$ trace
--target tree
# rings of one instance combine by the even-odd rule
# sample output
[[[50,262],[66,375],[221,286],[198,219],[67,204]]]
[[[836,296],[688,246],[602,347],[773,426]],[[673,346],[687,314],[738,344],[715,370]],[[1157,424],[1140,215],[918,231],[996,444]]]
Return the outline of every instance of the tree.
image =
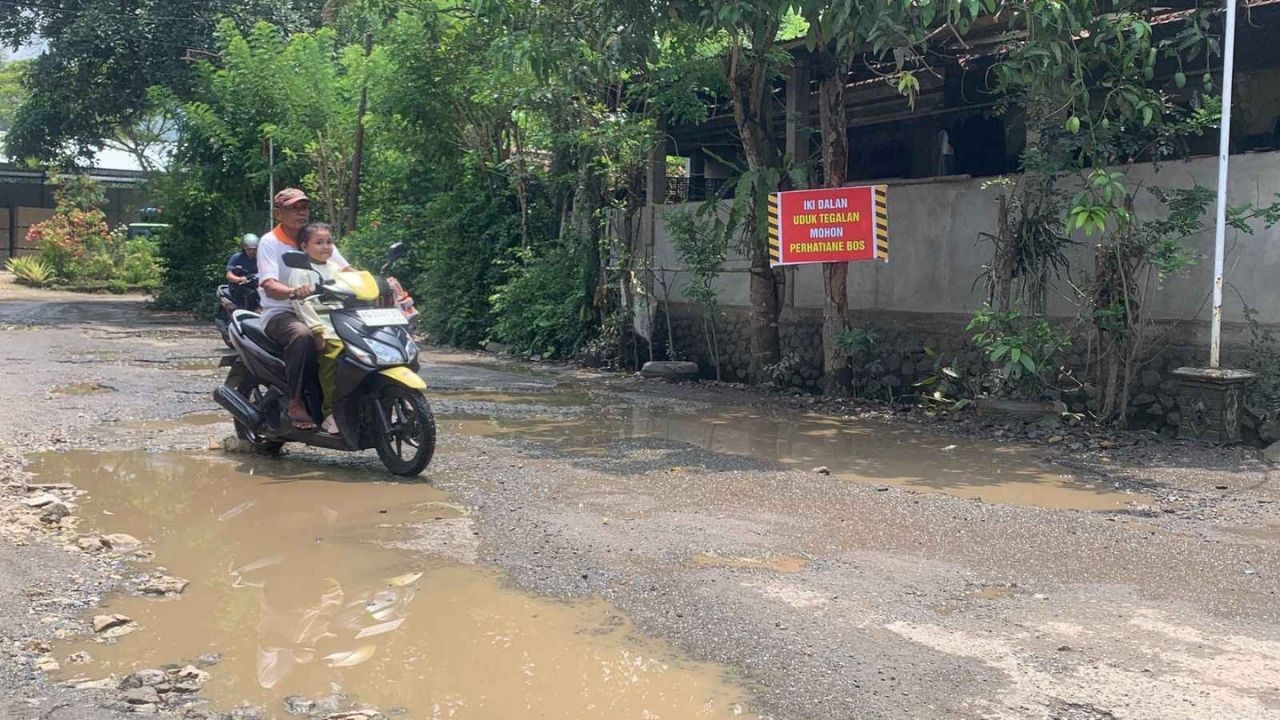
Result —
[[[927,67],[924,51],[935,29],[958,25],[961,33],[978,12],[995,12],[996,0],[963,3],[958,0],[867,0],[857,3],[834,4],[817,0],[806,0],[800,3],[801,13],[809,25],[805,43],[811,51],[819,85],[819,108],[824,186],[834,189],[847,183],[849,153],[845,96],[845,90],[855,59],[883,60],[890,52],[896,70],[886,78],[911,99],[919,85],[913,74]],[[851,385],[851,372],[848,358],[838,340],[848,328],[848,263],[824,263],[822,268],[824,292],[822,336],[823,340],[823,392],[842,395]]]
[[[12,126],[5,139],[9,157],[47,160],[87,158],[126,129],[144,126],[153,115],[151,89],[158,86],[185,98],[194,86],[189,58],[212,58],[218,18],[231,17],[242,30],[265,18],[288,30],[312,27],[319,18],[319,6],[312,0],[156,0],[144,3],[122,3],[117,0],[66,0],[56,3],[0,3],[0,42],[16,47],[38,37],[47,42],[47,50],[31,62],[25,83],[28,93],[16,111]]]
[[[23,78],[30,64],[30,60],[8,61],[0,60],[0,133],[6,132],[11,128],[16,110],[26,96],[27,92],[23,84]]]
[[[738,180],[734,205],[727,219],[719,221],[723,231],[738,236],[750,262],[749,300],[750,304],[750,350],[748,374],[752,382],[761,383],[769,380],[769,369],[780,361],[778,285],[769,262],[767,240],[767,197],[787,181],[786,158],[778,147],[770,123],[773,102],[772,85],[778,69],[777,42],[792,5],[791,0],[710,1],[675,4],[676,11],[703,32],[723,38],[722,68],[746,165]]]

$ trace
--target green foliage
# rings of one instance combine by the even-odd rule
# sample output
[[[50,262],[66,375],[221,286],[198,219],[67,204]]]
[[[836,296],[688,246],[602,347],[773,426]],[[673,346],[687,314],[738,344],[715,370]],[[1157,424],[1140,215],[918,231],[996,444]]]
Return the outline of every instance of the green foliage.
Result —
[[[53,267],[41,258],[34,256],[26,256],[7,259],[5,266],[6,270],[13,273],[17,282],[35,287],[43,287],[50,283],[55,277]]]
[[[1061,353],[1070,346],[1070,335],[1056,330],[1050,322],[1043,318],[1028,318],[1018,311],[996,312],[988,306],[977,313],[965,329],[974,333],[971,340],[986,356],[995,369],[994,389],[997,393],[1020,397],[1034,397],[1056,380],[1061,368]]]
[[[698,214],[689,209],[680,209],[669,212],[666,217],[671,239],[680,257],[683,269],[691,275],[691,281],[683,290],[684,296],[695,302],[701,309],[705,340],[715,368],[717,380],[721,377],[719,348],[716,323],[720,315],[714,283],[727,256],[727,239],[723,233],[718,233],[699,218]]]
[[[852,394],[856,397],[864,397],[864,383],[869,377],[869,373],[865,374],[861,371],[871,365],[875,357],[875,350],[880,342],[880,334],[869,325],[864,327],[851,327],[839,333],[836,337],[836,344],[849,360],[851,387]]]
[[[536,255],[528,249],[515,250],[515,261],[508,280],[497,288],[492,298],[494,316],[493,337],[519,351],[550,356],[569,356],[576,350],[581,340],[578,289],[581,285],[582,265],[572,242],[555,241]]]
[[[183,61],[188,48],[209,58],[215,48],[216,19],[228,16],[242,29],[262,19],[288,32],[313,27],[319,20],[320,0],[153,0],[143,3],[122,3],[111,0],[61,0],[55,3],[0,3],[0,41],[13,48],[38,39],[48,47],[29,66],[24,84],[28,91],[15,111],[12,128],[5,138],[7,153],[13,158],[61,159],[66,155],[87,159],[123,126],[129,126],[152,109],[150,90],[158,86],[184,98],[197,83],[190,63]]]
[[[56,207],[52,218],[32,227],[28,233],[28,240],[40,248],[40,262],[51,274],[50,280],[79,289],[97,289],[115,286],[121,290],[157,287],[163,281],[164,272],[154,244],[146,238],[127,239],[127,228],[122,226],[109,230],[101,206],[105,201],[105,195],[99,184],[86,175],[65,175],[54,173]]]
[[[0,60],[0,133],[4,133],[10,130],[17,110],[28,93],[23,84],[23,78],[31,62],[30,60],[8,61]]]
[[[679,209],[667,212],[666,221],[673,245],[680,257],[682,266],[692,277],[692,281],[683,290],[684,295],[708,311],[714,313],[717,306],[717,299],[713,284],[727,256],[727,245],[724,237],[713,232],[700,219],[694,211],[687,209]]]

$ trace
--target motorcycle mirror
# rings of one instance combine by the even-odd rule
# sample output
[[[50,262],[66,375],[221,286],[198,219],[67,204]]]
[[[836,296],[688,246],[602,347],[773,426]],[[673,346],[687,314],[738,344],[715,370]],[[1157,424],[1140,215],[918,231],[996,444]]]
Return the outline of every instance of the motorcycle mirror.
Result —
[[[293,269],[312,270],[311,262],[309,258],[305,253],[297,252],[286,252],[281,257],[283,264]]]
[[[403,257],[407,253],[407,248],[403,242],[396,242],[389,247],[386,254],[386,262],[389,264]]]

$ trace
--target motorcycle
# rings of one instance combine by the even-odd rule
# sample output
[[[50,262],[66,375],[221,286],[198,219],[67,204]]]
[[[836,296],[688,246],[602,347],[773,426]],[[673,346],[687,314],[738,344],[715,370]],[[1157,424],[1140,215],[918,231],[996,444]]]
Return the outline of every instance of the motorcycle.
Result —
[[[236,310],[244,310],[257,311],[259,303],[257,289],[258,279],[256,274],[247,275],[247,282],[237,287],[243,288],[242,302],[237,302],[232,285],[228,284],[219,285],[214,293],[217,303],[214,321],[224,343],[228,348],[232,347],[228,333],[231,317]]]
[[[288,441],[342,451],[373,449],[391,473],[414,477],[428,466],[435,449],[436,424],[424,391],[427,385],[418,375],[418,348],[408,330],[409,322],[401,307],[380,307],[392,293],[386,281],[363,271],[349,271],[324,284],[317,280],[317,296],[331,307],[329,316],[344,346],[338,359],[335,394],[331,403],[338,430],[336,435],[314,430],[298,430],[289,422],[286,411],[290,392],[281,347],[265,335],[259,315],[242,309],[232,312],[228,335],[235,352],[224,357],[221,365],[231,367],[226,381],[214,391],[214,400],[234,417],[237,436],[262,453],[275,454]],[[314,376],[304,391],[304,400],[313,417],[318,416],[322,395]],[[311,270],[310,260],[301,252],[284,253],[280,262],[291,268]],[[405,251],[393,246],[384,269]]]

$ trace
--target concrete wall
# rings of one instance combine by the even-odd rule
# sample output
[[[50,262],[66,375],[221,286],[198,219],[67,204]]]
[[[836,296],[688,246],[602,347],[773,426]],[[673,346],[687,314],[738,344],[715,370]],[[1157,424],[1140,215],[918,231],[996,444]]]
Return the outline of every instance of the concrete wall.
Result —
[[[957,179],[889,185],[890,261],[852,264],[849,279],[849,304],[855,318],[887,313],[968,316],[979,309],[986,298],[981,282],[976,283],[991,255],[990,244],[980,239],[983,232],[995,233],[998,188],[987,188],[985,180]],[[1227,241],[1225,321],[1237,324],[1228,328],[1227,343],[1241,341],[1242,295],[1266,323],[1280,323],[1280,226],[1247,235],[1228,229]],[[1180,325],[1180,340],[1190,343],[1204,341],[1209,311],[1207,300],[1212,287],[1212,207],[1205,223],[1210,230],[1188,241],[1201,258],[1186,276],[1169,279],[1162,291],[1155,293],[1150,305],[1154,319],[1169,322],[1198,320],[1202,322]],[[1280,152],[1232,156],[1228,203],[1232,205],[1269,203],[1280,197]],[[1216,182],[1216,157],[1139,168],[1128,175],[1135,186],[1189,187],[1196,183],[1212,188]],[[675,273],[682,265],[671,243],[665,218],[671,210],[696,206],[676,205],[654,207],[654,269],[667,269],[673,301],[679,301],[689,276]],[[786,303],[798,309],[822,307],[822,284],[819,266],[799,266],[786,269]],[[745,259],[734,257],[716,283],[721,304],[728,307],[748,306],[748,281]],[[1091,269],[1094,241],[1080,234],[1069,254],[1075,274]],[[1050,313],[1061,317],[1075,314],[1065,296],[1071,290],[1060,286],[1051,292]],[[1161,207],[1150,193],[1140,191],[1136,210],[1141,217],[1154,217]]]
[[[856,263],[850,269],[849,295],[852,324],[872,327],[880,340],[873,353],[857,364],[858,383],[866,396],[889,399],[917,394],[915,383],[936,374],[937,363],[960,370],[971,384],[979,381],[984,363],[964,327],[986,298],[979,278],[992,250],[979,233],[994,232],[999,188],[983,188],[984,180],[953,179],[890,186],[890,262]],[[1178,367],[1207,361],[1209,298],[1212,281],[1212,207],[1207,231],[1189,241],[1201,259],[1186,275],[1168,280],[1148,301],[1160,326],[1131,398],[1131,420],[1171,436],[1180,420],[1171,372]],[[1280,227],[1259,229],[1254,235],[1227,231],[1224,360],[1228,364],[1249,338],[1241,298],[1258,311],[1260,321],[1280,330]],[[779,384],[816,389],[821,369],[822,279],[817,265],[786,268],[780,326],[783,360],[773,377]],[[661,311],[669,309],[676,356],[697,361],[709,378],[713,365],[700,312],[681,295],[689,280],[671,243],[666,218],[670,212],[694,205],[649,207],[643,216],[653,224],[653,270],[667,280],[670,304],[659,305],[652,339],[661,353],[667,347],[667,321]],[[723,314],[716,321],[722,375],[728,380],[746,380],[749,340],[747,263],[739,257],[730,260],[716,283]],[[1280,199],[1280,152],[1232,156],[1229,204],[1264,204]],[[1137,170],[1128,177],[1135,184],[1173,188],[1216,184],[1215,159],[1202,159]],[[1074,277],[1091,271],[1094,242],[1081,235],[1069,254]],[[1051,291],[1050,314],[1075,317],[1066,286]],[[1073,411],[1085,412],[1097,392],[1083,387],[1061,397]],[[1080,379],[1087,380],[1088,351],[1080,342],[1065,360]],[[1154,217],[1160,205],[1148,192],[1142,192],[1136,210],[1144,218]],[[657,301],[664,297],[660,282],[652,290]]]

